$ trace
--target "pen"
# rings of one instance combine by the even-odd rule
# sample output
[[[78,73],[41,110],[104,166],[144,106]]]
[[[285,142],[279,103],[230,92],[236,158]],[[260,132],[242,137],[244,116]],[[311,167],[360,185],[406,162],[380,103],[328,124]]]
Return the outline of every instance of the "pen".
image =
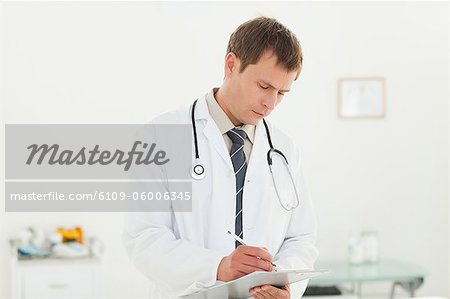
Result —
[[[247,246],[247,245],[242,238],[241,238],[235,234],[233,233],[229,230],[227,232],[232,236],[233,236],[234,239],[242,245]],[[276,264],[275,264],[272,262],[270,262],[275,269],[275,271],[277,271],[276,268],[277,268]],[[257,257],[258,259],[262,259],[261,257]]]

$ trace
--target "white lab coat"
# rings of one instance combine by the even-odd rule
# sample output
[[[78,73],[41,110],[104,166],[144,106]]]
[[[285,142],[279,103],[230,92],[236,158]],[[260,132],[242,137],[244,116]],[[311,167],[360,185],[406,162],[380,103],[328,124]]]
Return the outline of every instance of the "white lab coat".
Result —
[[[204,180],[192,180],[192,212],[164,212],[128,213],[123,238],[130,259],[136,266],[150,281],[150,298],[175,298],[215,284],[217,271],[221,259],[234,250],[234,239],[226,232],[229,227],[233,230],[235,213],[235,177],[230,157],[222,136],[208,111],[206,100],[204,96],[199,98],[195,112],[200,158],[207,171]],[[243,198],[243,227],[244,239],[248,245],[266,247],[274,257],[274,261],[279,268],[312,268],[318,254],[315,244],[316,236],[316,220],[312,205],[301,174],[299,152],[289,137],[269,125],[274,146],[285,154],[290,164],[300,195],[300,206],[289,212],[282,208],[276,196],[266,158],[269,147],[263,123],[260,121],[256,127],[254,143],[247,170]],[[190,106],[161,115],[152,122],[156,123],[191,124]],[[291,285],[291,298],[301,298],[306,287],[306,281]]]

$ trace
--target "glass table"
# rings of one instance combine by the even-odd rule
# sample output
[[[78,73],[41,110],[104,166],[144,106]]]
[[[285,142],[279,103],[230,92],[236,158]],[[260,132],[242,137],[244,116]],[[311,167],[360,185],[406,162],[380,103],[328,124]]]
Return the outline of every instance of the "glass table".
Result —
[[[310,279],[309,285],[337,285],[345,283],[352,283],[352,287],[351,292],[356,294],[360,299],[361,295],[361,289],[362,283],[380,281],[392,281],[393,283],[390,294],[390,298],[393,299],[395,294],[395,290],[398,285],[408,291],[410,296],[413,297],[416,290],[422,285],[427,272],[424,268],[409,262],[393,259],[382,259],[376,263],[370,263],[355,265],[350,264],[347,260],[317,260],[315,267],[317,269],[328,269],[331,273]]]

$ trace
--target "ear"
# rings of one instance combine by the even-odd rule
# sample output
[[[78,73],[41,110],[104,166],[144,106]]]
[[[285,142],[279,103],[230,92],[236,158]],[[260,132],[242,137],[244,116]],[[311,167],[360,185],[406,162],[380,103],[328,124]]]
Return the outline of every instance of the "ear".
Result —
[[[224,74],[226,78],[229,77],[231,77],[233,73],[238,72],[239,68],[239,59],[233,52],[229,52],[226,56],[225,59]]]

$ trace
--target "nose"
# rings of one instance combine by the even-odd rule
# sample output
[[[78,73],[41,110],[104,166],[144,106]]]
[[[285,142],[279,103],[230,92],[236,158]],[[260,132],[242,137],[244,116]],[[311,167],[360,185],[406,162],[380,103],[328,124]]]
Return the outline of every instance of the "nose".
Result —
[[[263,104],[266,108],[267,109],[272,110],[274,109],[278,99],[277,98],[276,94],[275,96],[268,96],[263,100]]]

